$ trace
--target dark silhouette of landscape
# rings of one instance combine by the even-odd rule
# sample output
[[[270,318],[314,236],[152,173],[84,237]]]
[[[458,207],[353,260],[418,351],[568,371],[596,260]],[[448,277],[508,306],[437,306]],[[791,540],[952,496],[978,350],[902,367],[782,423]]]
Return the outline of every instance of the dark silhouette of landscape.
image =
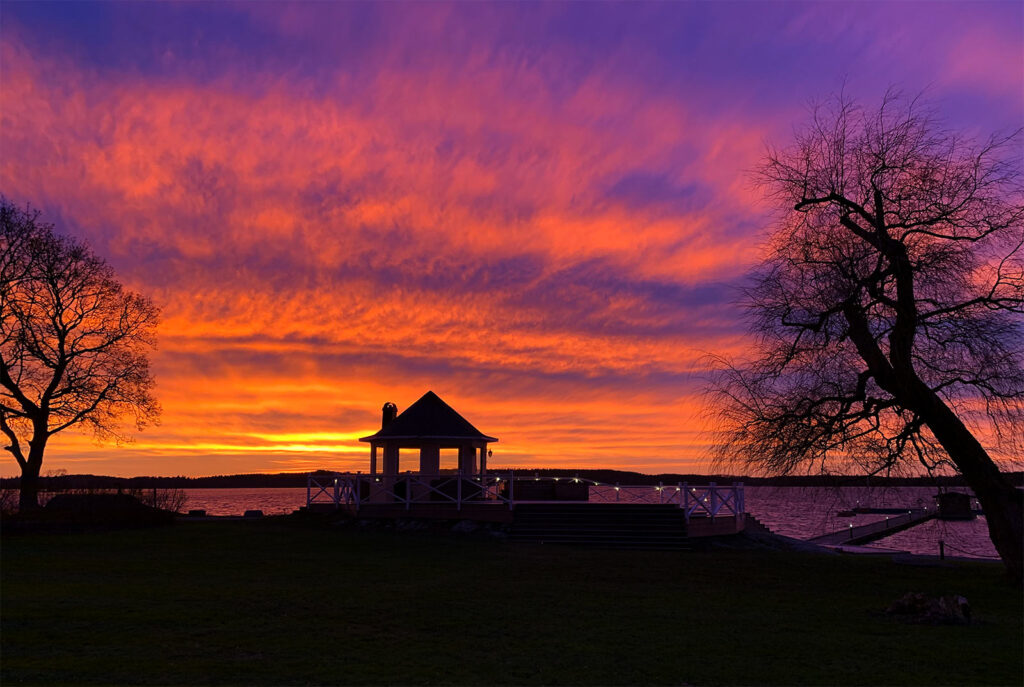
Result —
[[[527,475],[535,473],[542,477],[572,475],[585,479],[611,484],[648,484],[688,482],[696,484],[741,482],[750,486],[831,487],[864,486],[889,487],[914,486],[962,487],[967,485],[960,475],[921,477],[895,477],[852,475],[797,475],[765,477],[679,473],[647,474],[623,470],[593,469],[517,468],[517,472]],[[310,473],[255,473],[196,477],[174,476],[146,476],[124,477],[84,474],[41,477],[40,482],[43,491],[140,489],[261,488],[306,488],[309,474],[333,475],[332,471],[323,470]],[[0,478],[0,489],[17,489],[19,477]],[[1024,486],[1024,471],[1005,473],[1008,479],[1017,486]]]

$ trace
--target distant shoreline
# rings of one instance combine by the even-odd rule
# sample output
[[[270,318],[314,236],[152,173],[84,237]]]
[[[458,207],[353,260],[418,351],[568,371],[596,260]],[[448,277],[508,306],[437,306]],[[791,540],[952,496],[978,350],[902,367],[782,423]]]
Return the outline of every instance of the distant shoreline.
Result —
[[[767,477],[665,473],[653,475],[635,472],[605,469],[539,469],[515,468],[516,472],[525,475],[537,473],[542,476],[571,475],[608,484],[675,484],[681,482],[696,484],[741,482],[749,486],[819,487],[893,487],[911,486],[966,487],[966,483],[961,476],[921,477],[871,477],[848,475],[818,475]],[[164,489],[239,488],[305,488],[308,473],[280,473],[274,474],[254,473],[197,477],[176,476],[172,477],[152,476],[120,477],[97,475],[60,475],[40,478],[40,488],[45,491],[59,491],[73,489],[159,488]],[[20,483],[20,477],[0,478],[0,489],[17,489]],[[1015,486],[1024,486],[1024,471],[1005,473]],[[327,475],[331,471],[317,471]]]

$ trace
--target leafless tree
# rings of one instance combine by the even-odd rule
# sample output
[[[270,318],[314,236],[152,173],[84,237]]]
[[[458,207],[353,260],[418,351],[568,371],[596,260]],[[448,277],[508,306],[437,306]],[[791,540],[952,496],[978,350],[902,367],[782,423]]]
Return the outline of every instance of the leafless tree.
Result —
[[[47,442],[54,434],[78,424],[90,428],[99,439],[126,439],[125,418],[138,430],[158,417],[159,407],[154,395],[147,354],[154,346],[158,312],[151,300],[122,288],[111,267],[82,243],[55,233],[52,225],[41,223],[37,211],[23,210],[0,198],[0,429],[10,444],[6,446],[21,468],[19,510],[38,508],[39,475]]]
[[[876,110],[868,111],[840,95],[817,108],[790,148],[770,149],[757,177],[780,208],[778,223],[766,245],[766,255],[744,295],[755,351],[747,362],[722,361],[712,395],[725,423],[716,456],[779,475],[799,470],[848,473],[853,467],[874,474],[951,466],[962,474],[985,510],[992,540],[1011,574],[1020,580],[1022,569],[1022,496],[999,469],[999,461],[1021,458],[1024,432],[1024,200],[1019,133],[980,142],[942,128],[937,117],[923,102],[890,91]]]

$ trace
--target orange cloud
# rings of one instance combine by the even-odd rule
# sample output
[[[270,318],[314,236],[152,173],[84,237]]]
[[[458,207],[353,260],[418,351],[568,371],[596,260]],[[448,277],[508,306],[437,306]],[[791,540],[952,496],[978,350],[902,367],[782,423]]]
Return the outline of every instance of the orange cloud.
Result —
[[[512,56],[470,60],[455,71],[446,62],[383,69],[365,84],[340,79],[332,91],[312,92],[277,75],[240,73],[204,85],[97,74],[62,57],[33,55],[13,36],[5,36],[0,182],[11,198],[40,205],[67,230],[86,236],[132,287],[150,295],[164,308],[160,349],[153,360],[165,413],[162,424],[124,447],[98,447],[77,434],[56,437],[48,466],[103,473],[198,474],[318,467],[365,468],[365,448],[354,439],[373,430],[382,401],[409,403],[431,387],[486,431],[501,437],[499,464],[631,467],[658,470],[693,469],[704,447],[694,428],[699,418],[701,355],[743,346],[721,285],[756,257],[747,233],[729,228],[761,221],[737,171],[760,155],[760,130],[754,121],[705,121],[677,99],[652,95],[596,70],[566,99],[552,97],[539,70],[524,69]],[[247,79],[261,82],[258,90],[238,87]]]

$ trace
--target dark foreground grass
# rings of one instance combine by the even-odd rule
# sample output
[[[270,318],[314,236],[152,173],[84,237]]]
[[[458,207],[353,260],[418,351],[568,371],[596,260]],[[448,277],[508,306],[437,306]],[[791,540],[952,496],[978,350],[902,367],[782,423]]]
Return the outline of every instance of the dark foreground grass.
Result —
[[[182,524],[158,529],[77,534],[22,534],[2,539],[2,684],[497,684],[919,684],[926,685],[1021,684],[1022,592],[1003,580],[999,565],[969,564],[946,567],[913,567],[876,559],[738,551],[675,553],[602,551],[515,545],[482,539],[309,528],[271,520]],[[971,601],[977,622],[969,626],[912,626],[881,613],[889,603],[908,591],[963,594]]]

